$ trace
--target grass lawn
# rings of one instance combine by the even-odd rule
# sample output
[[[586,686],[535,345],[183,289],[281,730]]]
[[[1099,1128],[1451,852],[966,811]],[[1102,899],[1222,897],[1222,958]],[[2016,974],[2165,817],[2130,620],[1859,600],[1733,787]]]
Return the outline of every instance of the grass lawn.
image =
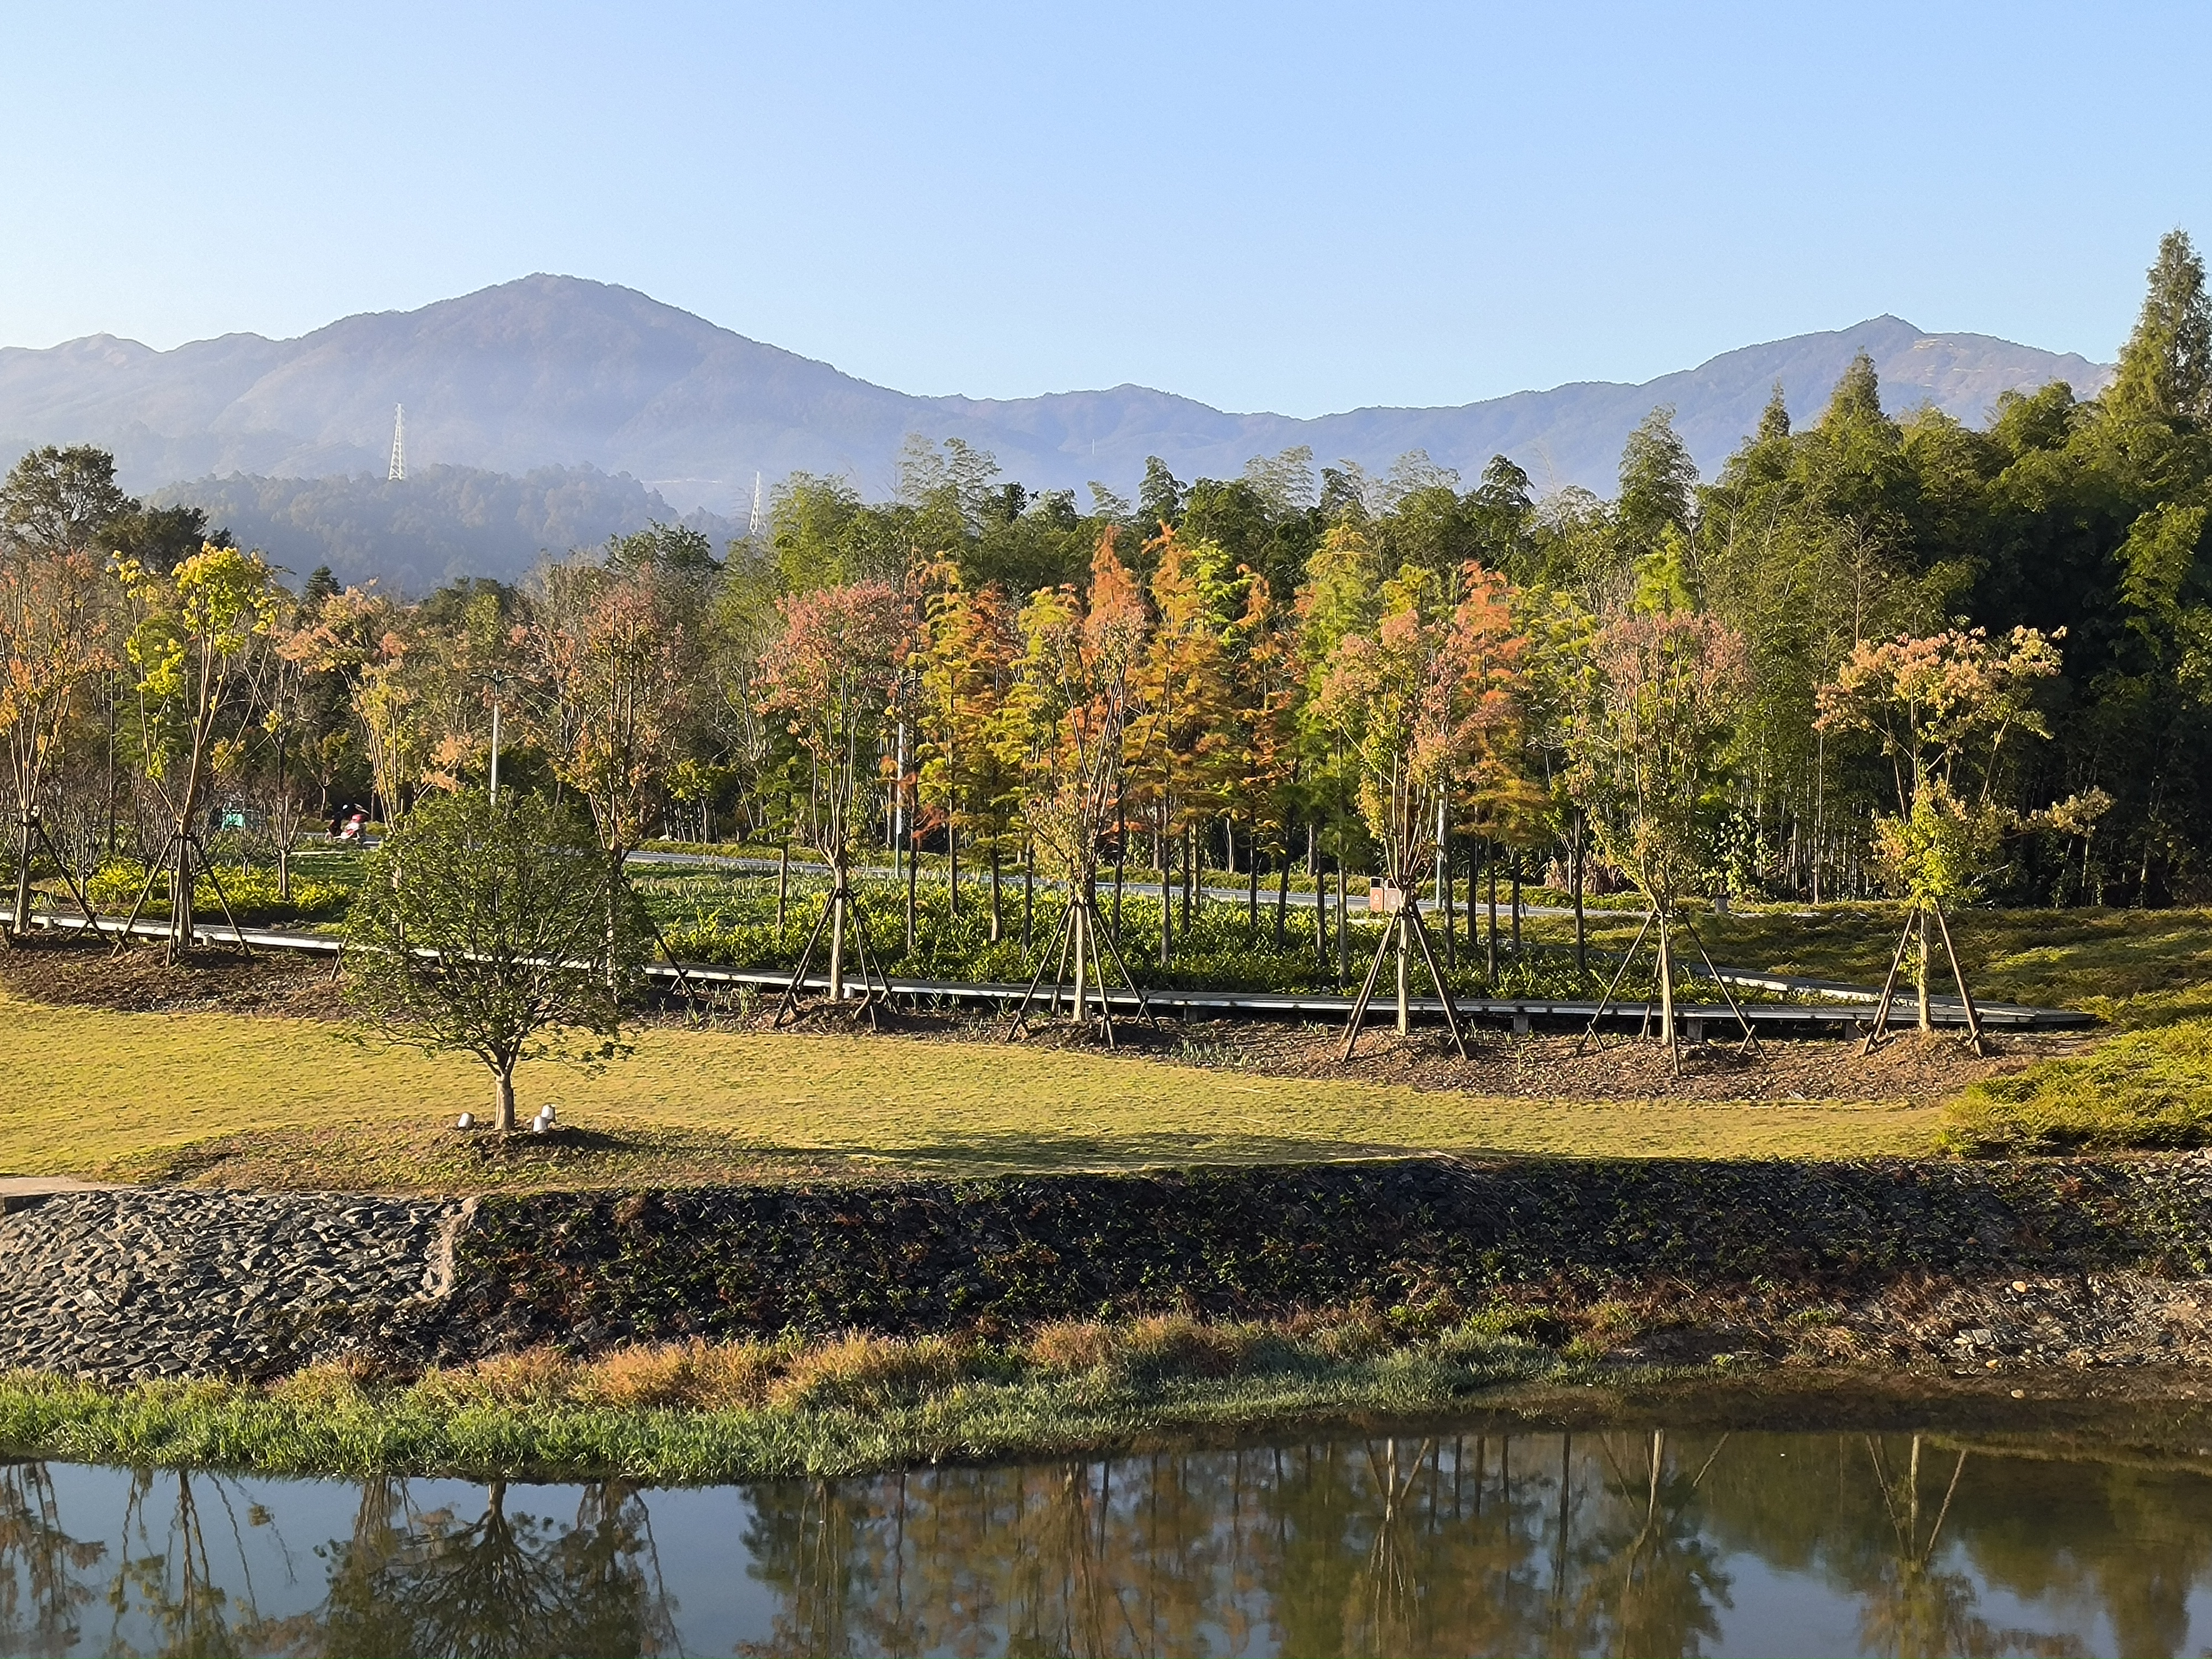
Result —
[[[1529,1102],[1346,1080],[1246,1076],[1131,1056],[854,1036],[646,1030],[633,1056],[590,1077],[543,1063],[519,1075],[524,1111],[555,1100],[569,1131],[559,1145],[488,1159],[483,1142],[443,1130],[459,1109],[484,1110],[490,1091],[474,1061],[348,1042],[329,1024],[216,1013],[133,1013],[0,998],[0,1173],[179,1176],[199,1169],[218,1181],[276,1179],[287,1184],[453,1187],[726,1177],[732,1173],[919,1171],[952,1174],[1386,1154],[1413,1151],[1705,1157],[1856,1156],[1926,1151],[1940,1108],[1893,1102],[1772,1104]],[[243,1136],[228,1171],[181,1149]]]

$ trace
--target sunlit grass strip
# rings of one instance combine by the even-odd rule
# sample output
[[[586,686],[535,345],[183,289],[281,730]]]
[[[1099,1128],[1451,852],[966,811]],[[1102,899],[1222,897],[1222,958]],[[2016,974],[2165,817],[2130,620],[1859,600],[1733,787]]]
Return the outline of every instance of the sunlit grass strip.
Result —
[[[544,1066],[519,1074],[524,1114],[556,1099],[564,1122],[602,1132],[665,1130],[726,1135],[732,1158],[864,1161],[871,1168],[957,1175],[1389,1155],[1434,1151],[1561,1155],[1852,1158],[1925,1151],[1938,1108],[1893,1102],[1772,1104],[1540,1101],[1366,1083],[1355,1073],[1322,1079],[1272,1077],[1089,1052],[823,1034],[649,1030],[639,1034],[635,1055],[590,1077]],[[334,1131],[321,1185],[348,1180],[349,1135],[386,1127],[423,1130],[489,1101],[483,1069],[470,1060],[344,1042],[335,1028],[313,1022],[207,1013],[143,1014],[0,1000],[0,1173],[145,1174],[147,1157],[231,1134]],[[410,1184],[396,1166],[380,1172],[379,1184]],[[650,1180],[650,1168],[630,1163],[624,1181]]]

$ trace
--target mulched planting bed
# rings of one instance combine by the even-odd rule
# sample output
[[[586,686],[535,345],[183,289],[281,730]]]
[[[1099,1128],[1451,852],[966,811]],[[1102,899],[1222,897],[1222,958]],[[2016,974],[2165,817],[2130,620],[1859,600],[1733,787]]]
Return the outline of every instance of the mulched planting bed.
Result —
[[[25,999],[57,1005],[92,1006],[126,1012],[225,1012],[321,1018],[343,1017],[343,993],[331,981],[330,960],[292,952],[258,951],[250,959],[234,951],[201,949],[174,965],[165,963],[159,945],[136,945],[118,955],[107,943],[35,935],[0,950],[0,989]]]

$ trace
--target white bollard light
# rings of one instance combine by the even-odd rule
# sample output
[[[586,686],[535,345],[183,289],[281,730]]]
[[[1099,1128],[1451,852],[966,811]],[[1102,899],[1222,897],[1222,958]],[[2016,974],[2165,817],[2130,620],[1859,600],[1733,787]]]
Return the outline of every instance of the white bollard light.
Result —
[[[459,1130],[466,1131],[473,1129],[475,1126],[475,1118],[472,1113],[465,1111],[459,1115],[456,1127]]]

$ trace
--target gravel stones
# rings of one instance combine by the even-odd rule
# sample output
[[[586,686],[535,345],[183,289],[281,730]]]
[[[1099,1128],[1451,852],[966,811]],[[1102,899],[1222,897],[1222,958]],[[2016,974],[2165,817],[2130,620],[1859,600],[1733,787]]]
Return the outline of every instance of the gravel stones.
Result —
[[[357,1195],[127,1188],[52,1195],[0,1218],[0,1369],[32,1369],[114,1382],[211,1376],[263,1377],[362,1349],[401,1347],[450,1287],[453,1237],[468,1207],[457,1200],[387,1199]]]

